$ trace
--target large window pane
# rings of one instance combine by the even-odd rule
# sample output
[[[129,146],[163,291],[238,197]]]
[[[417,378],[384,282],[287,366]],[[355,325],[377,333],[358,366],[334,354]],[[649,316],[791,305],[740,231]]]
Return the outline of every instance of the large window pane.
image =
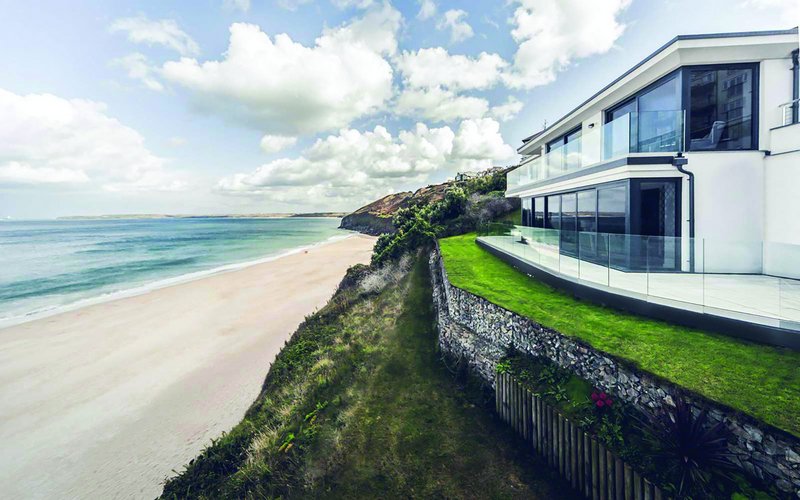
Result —
[[[733,150],[753,148],[753,69],[728,69],[690,70],[690,107],[689,112],[690,134],[690,150]]]
[[[521,224],[524,226],[532,226],[532,198],[523,198],[521,203],[522,207],[522,213]]]
[[[547,215],[545,227],[552,229],[560,229],[561,201],[561,196],[549,196],[547,199]]]
[[[680,150],[681,129],[680,124],[680,85],[679,78],[675,77],[663,83],[639,97],[638,108],[638,152],[649,152],[676,151]]]
[[[578,225],[579,237],[579,254],[580,258],[592,261],[596,261],[598,256],[597,239],[597,193],[595,189],[578,192]]]
[[[598,231],[604,233],[624,234],[626,231],[627,209],[627,185],[620,185],[618,186],[598,189]]]
[[[561,225],[561,248],[562,252],[571,255],[577,255],[577,222],[576,218],[577,212],[577,201],[575,193],[566,194],[561,197],[562,202]]]
[[[544,210],[545,199],[541,197],[534,199],[533,218],[533,226],[541,228],[545,227],[544,224],[545,214]]]

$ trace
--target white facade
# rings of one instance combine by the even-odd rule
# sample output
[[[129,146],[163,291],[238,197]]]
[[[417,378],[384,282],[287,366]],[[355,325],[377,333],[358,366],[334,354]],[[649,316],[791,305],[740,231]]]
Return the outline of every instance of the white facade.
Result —
[[[547,129],[527,140],[517,151],[524,157],[520,168],[509,173],[508,197],[541,198],[564,192],[566,197],[583,189],[640,179],[676,179],[678,212],[675,229],[669,228],[668,236],[681,237],[681,270],[689,270],[690,259],[706,273],[748,273],[800,278],[800,123],[785,123],[787,109],[780,106],[797,98],[796,53],[798,46],[797,28],[787,31],[678,37]],[[677,73],[681,105],[672,111],[659,110],[647,115],[644,97],[635,98],[637,110],[622,119],[612,119],[612,109],[649,87],[670,79]],[[727,94],[708,104],[709,110],[703,111],[702,79],[703,71],[715,78],[710,96]],[[651,213],[628,214],[640,222],[628,227],[628,234],[641,234],[634,229],[652,226]],[[694,194],[691,208],[690,177],[678,170],[673,159],[680,153],[689,161],[684,168],[694,174]],[[580,140],[563,139],[564,146],[552,146],[552,142],[575,130]],[[719,119],[703,129],[701,119],[708,121],[725,110],[728,122]],[[635,137],[639,146],[623,145],[618,152],[617,141]],[[674,137],[662,132],[671,119],[676,125]],[[649,132],[656,146],[641,146]],[[743,112],[750,121],[729,118]],[[723,145],[735,150],[715,150]],[[623,127],[637,128],[633,134]],[[751,138],[746,131],[756,129]],[[597,226],[602,221],[597,210]],[[688,240],[693,229],[694,241]],[[652,131],[643,131],[646,124]]]

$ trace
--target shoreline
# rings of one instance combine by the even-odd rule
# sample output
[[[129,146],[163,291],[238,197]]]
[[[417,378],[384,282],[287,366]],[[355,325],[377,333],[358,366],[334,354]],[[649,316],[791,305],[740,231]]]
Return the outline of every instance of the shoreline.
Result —
[[[160,494],[163,481],[199,454],[204,447],[237,424],[258,395],[271,362],[305,317],[326,304],[350,265],[369,262],[375,238],[354,234],[338,240],[237,269],[225,271],[137,295],[93,305],[4,329],[0,338],[0,437],[4,444],[0,457],[0,496],[12,498],[151,498]]]
[[[317,243],[296,247],[273,254],[266,255],[252,260],[231,263],[200,271],[196,271],[150,282],[81,299],[65,304],[42,308],[25,313],[6,317],[0,317],[0,337],[4,330],[13,327],[88,307],[130,297],[134,297],[171,286],[190,282],[223,273],[230,272],[273,261],[278,259],[356,236],[361,233],[342,229],[346,234],[332,236]]]

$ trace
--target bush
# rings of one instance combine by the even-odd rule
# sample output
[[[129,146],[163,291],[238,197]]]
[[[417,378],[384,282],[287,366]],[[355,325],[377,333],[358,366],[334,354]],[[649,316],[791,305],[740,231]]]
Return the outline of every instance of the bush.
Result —
[[[433,243],[437,237],[441,237],[464,233],[475,230],[479,225],[484,224],[518,207],[518,203],[503,197],[506,184],[504,171],[498,171],[491,174],[469,180],[449,187],[441,200],[413,205],[399,209],[391,221],[397,232],[380,236],[374,248],[372,259],[372,265],[380,265],[417,249]]]

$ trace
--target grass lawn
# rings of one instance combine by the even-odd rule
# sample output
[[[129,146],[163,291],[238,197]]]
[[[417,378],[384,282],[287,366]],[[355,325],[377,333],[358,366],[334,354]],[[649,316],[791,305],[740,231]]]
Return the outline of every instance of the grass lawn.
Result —
[[[180,475],[166,483],[164,498],[514,498],[546,499],[571,498],[568,486],[532,455],[529,449],[482,405],[481,392],[458,383],[437,356],[427,261],[420,258],[408,276],[377,294],[346,300],[332,300],[321,312],[310,317],[276,359],[261,394],[240,424],[202,453]]]
[[[582,339],[598,349],[632,362],[642,369],[716,401],[742,411],[800,437],[800,353],[785,349],[759,345],[716,334],[648,319],[577,300],[523,274],[477,245],[475,233],[442,239],[440,244],[445,267],[452,284],[564,334]]]

